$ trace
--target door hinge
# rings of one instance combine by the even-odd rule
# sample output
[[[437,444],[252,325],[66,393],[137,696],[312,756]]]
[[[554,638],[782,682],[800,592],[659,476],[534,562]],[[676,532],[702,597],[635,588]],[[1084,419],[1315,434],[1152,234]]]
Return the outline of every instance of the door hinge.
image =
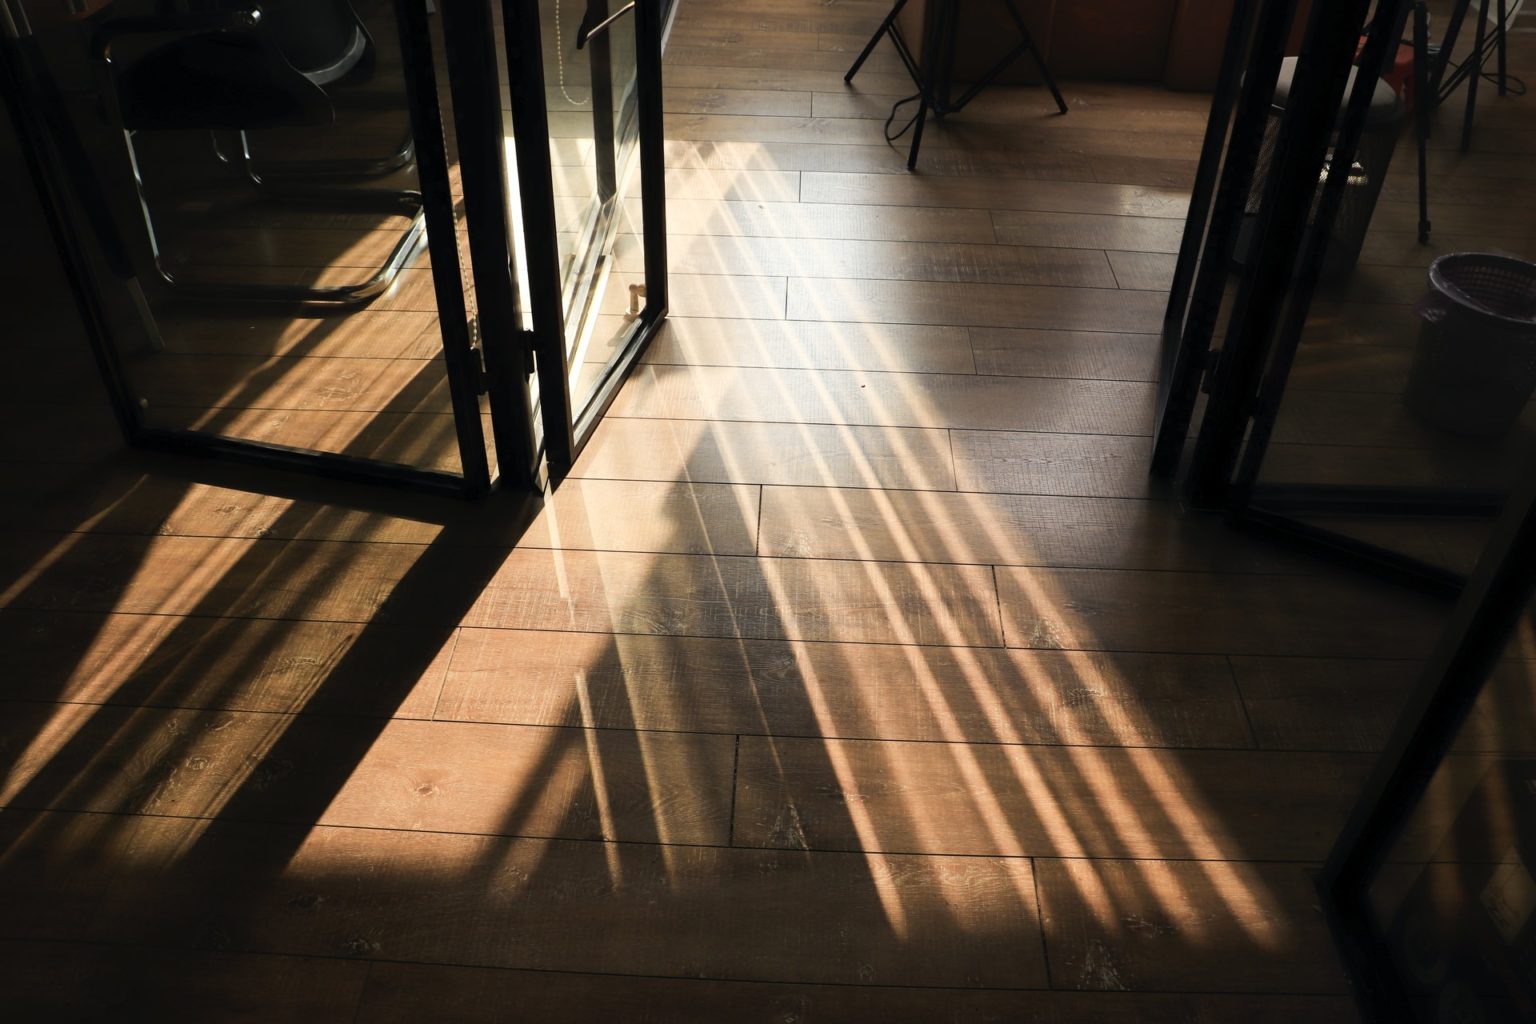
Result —
[[[488,391],[488,377],[479,317],[476,315],[469,318],[468,329],[471,357],[471,370],[476,394],[485,395]]]
[[[1200,390],[1207,394],[1211,394],[1214,381],[1220,362],[1221,350],[1208,350],[1205,357],[1205,365]]]
[[[522,349],[525,375],[530,377],[536,372],[535,353],[536,333],[531,330],[521,330],[517,332]]]

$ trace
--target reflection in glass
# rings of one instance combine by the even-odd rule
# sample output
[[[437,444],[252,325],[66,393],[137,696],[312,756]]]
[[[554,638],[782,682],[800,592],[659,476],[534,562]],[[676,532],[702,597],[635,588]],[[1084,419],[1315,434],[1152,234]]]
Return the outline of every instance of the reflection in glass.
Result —
[[[1370,887],[1368,904],[1418,1021],[1463,1021],[1508,1024],[1536,1017],[1536,789],[1536,622],[1529,608],[1495,669],[1483,683],[1474,708]]]
[[[455,473],[461,466],[425,230],[403,62],[393,6],[385,1],[262,3],[259,16],[215,5],[112,4],[87,19],[50,0],[23,3],[70,117],[55,128],[90,157],[72,167],[74,193],[91,195],[106,212],[89,226],[100,243],[96,269],[131,329],[114,332],[130,390],[144,425]]]
[[[1508,312],[1536,324],[1536,213],[1519,198],[1532,171],[1511,150],[1536,124],[1529,106],[1488,87],[1480,95],[1473,146],[1461,153],[1464,91],[1429,110],[1425,168],[1432,228],[1426,245],[1419,242],[1418,161],[1412,43],[1391,52],[1364,113],[1359,145],[1349,154],[1330,151],[1327,173],[1346,174],[1341,212],[1326,229],[1326,253],[1316,294],[1302,313],[1291,313],[1302,325],[1293,353],[1282,336],[1268,389],[1280,402],[1257,475],[1252,504],[1344,540],[1419,563],[1451,580],[1469,573],[1489,533],[1491,517],[1532,455],[1536,416],[1524,367],[1536,363],[1536,331],[1509,321]],[[1512,265],[1530,268],[1526,295],[1509,303],[1472,279]],[[1428,279],[1431,263],[1450,253],[1482,254],[1460,260],[1465,289],[1457,299]],[[1473,43],[1470,27],[1463,31],[1450,66],[1468,59]],[[1507,393],[1517,378],[1526,378],[1519,396]],[[1511,50],[1510,73],[1518,73],[1518,51]]]
[[[540,8],[555,190],[566,362],[573,412],[578,418],[623,352],[644,299],[644,246],[641,225],[641,189],[637,168],[639,129],[637,121],[636,18],[604,0],[542,0]],[[578,34],[606,22],[578,47]]]

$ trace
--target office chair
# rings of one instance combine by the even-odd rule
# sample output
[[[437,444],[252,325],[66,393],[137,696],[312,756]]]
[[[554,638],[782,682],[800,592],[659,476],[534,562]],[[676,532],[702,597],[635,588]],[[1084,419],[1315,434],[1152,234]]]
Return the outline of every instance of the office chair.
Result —
[[[336,286],[298,285],[231,280],[215,282],[180,280],[166,267],[135,136],[142,132],[199,130],[239,132],[245,158],[249,159],[248,132],[265,128],[332,124],[335,110],[323,84],[334,84],[350,74],[367,74],[371,41],[354,33],[331,34],[341,49],[320,45],[319,33],[307,39],[308,49],[296,45],[296,28],[303,19],[289,20],[287,51],[276,28],[284,19],[268,17],[263,5],[234,9],[121,18],[105,22],[95,35],[94,50],[106,79],[107,112],[122,134],[155,267],[159,277],[182,293],[200,298],[356,305],[366,302],[385,291],[426,242],[422,195],[414,190],[281,187],[273,195],[286,202],[334,211],[339,208],[371,210],[410,218],[409,224],[379,270],[365,282]],[[254,184],[264,181],[248,162],[246,172]],[[294,64],[294,58],[310,65],[307,73]],[[331,10],[351,5],[316,4]]]

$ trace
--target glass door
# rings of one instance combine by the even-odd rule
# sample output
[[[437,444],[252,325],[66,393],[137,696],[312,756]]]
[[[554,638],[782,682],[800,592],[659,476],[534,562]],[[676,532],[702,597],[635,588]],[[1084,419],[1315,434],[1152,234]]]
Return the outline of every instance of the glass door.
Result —
[[[544,450],[551,475],[557,480],[566,473],[666,312],[666,265],[660,61],[665,10],[662,0],[639,0],[626,4],[601,0],[503,0],[500,13],[505,53],[504,73],[515,159],[510,166],[524,256],[521,294],[531,329]]]
[[[454,492],[483,493],[497,474],[476,299],[459,187],[441,14],[420,0],[187,0],[170,4],[153,0],[2,0],[6,99],[18,124],[58,245],[66,256],[114,403],[132,442],[315,472]],[[494,435],[505,446],[532,449],[532,436],[513,422]]]

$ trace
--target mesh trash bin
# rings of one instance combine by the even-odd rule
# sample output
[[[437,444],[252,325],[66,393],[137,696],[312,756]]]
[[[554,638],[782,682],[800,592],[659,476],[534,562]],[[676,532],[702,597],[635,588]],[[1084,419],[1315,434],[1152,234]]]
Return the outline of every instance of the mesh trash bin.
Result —
[[[1435,258],[1428,269],[1429,292],[1415,308],[1423,321],[1405,395],[1406,405],[1417,417],[1446,431],[1472,436],[1493,436],[1508,431],[1536,390],[1536,264],[1510,257],[1481,253],[1454,253]]]

